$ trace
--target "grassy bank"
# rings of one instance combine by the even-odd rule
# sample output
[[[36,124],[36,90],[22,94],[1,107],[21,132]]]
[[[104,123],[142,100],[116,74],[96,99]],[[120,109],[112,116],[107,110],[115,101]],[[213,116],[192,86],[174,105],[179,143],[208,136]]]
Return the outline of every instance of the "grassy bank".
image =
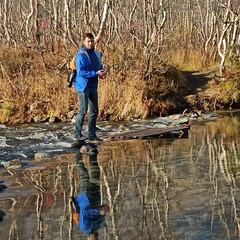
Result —
[[[0,123],[6,123],[11,124],[16,123],[46,121],[70,121],[77,112],[77,96],[74,88],[67,88],[66,80],[68,71],[67,64],[69,55],[59,53],[55,54],[43,51],[36,51],[32,49],[23,48],[15,49],[7,49],[4,46],[1,51],[0,92]],[[170,64],[158,64],[156,59],[157,68],[151,73],[151,76],[145,76],[143,71],[144,61],[138,53],[132,52],[123,59],[114,51],[109,50],[104,56],[104,64],[108,73],[107,79],[100,80],[99,85],[99,120],[119,120],[137,118],[144,118],[162,116],[181,111],[178,104],[183,102],[188,91],[189,80],[178,70],[181,68],[198,68],[203,67],[200,62],[193,63],[190,55],[187,60],[178,53],[178,64],[172,60],[168,59],[176,67],[170,67]],[[235,79],[230,82],[222,82],[216,86],[210,83],[209,88],[213,90],[212,94],[227,105],[233,102],[239,103],[239,86],[238,75],[235,75]],[[74,51],[70,54],[74,56]]]

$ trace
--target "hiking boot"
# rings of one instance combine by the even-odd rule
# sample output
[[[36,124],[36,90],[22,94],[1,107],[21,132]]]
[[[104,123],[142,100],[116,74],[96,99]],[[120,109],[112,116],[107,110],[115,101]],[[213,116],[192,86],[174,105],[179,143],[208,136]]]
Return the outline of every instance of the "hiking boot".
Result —
[[[80,134],[80,135],[74,138],[78,141],[83,141],[87,139],[84,135]]]

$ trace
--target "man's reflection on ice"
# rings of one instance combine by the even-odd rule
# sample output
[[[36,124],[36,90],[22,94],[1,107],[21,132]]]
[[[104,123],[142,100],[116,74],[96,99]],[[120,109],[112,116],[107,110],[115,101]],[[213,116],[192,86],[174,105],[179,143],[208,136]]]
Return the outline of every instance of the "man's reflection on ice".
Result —
[[[77,214],[77,220],[75,213],[74,219],[77,223],[80,229],[87,238],[89,240],[98,240],[98,230],[103,228],[105,225],[105,216],[109,209],[107,205],[101,205],[100,184],[100,171],[97,160],[97,156],[98,152],[96,147],[94,148],[88,146],[90,150],[87,153],[89,161],[85,166],[82,156],[81,149],[76,155],[76,166],[79,172],[80,178],[80,189],[79,193],[77,197],[72,199],[74,203],[76,210],[79,214]]]

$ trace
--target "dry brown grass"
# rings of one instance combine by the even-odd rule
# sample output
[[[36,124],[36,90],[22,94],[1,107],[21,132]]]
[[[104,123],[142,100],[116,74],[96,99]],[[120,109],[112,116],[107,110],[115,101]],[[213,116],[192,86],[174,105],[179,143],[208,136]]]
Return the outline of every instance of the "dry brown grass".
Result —
[[[5,123],[17,123],[35,121],[45,121],[51,117],[55,117],[63,120],[67,120],[67,113],[75,108],[75,104],[76,100],[72,91],[67,88],[66,87],[65,75],[58,73],[57,65],[62,61],[61,57],[55,56],[48,53],[39,53],[39,52],[27,49],[5,49],[5,51],[1,52],[1,80],[0,84],[1,116],[0,122]]]
[[[211,81],[209,81],[207,89],[200,94],[200,98],[204,98],[207,100],[204,106],[205,110],[215,110],[223,108],[226,106],[227,108],[231,108],[235,106],[239,105],[240,99],[240,87],[239,76],[236,75],[229,79],[225,79],[221,81],[218,80],[213,78]]]
[[[144,117],[147,113],[147,109],[143,104],[143,98],[145,82],[141,80],[140,76],[135,76],[137,77],[126,80],[122,82],[117,79],[114,81],[110,78],[101,81],[99,89],[100,116],[100,118],[119,120]]]
[[[74,88],[70,89],[66,87],[68,53],[63,53],[55,54],[44,51],[35,51],[31,49],[22,48],[14,49],[9,49],[2,47],[0,54],[1,59],[0,64],[0,123],[18,123],[34,121],[47,121],[53,117],[56,121],[70,121],[73,116],[77,111],[77,96]],[[154,67],[150,77],[145,75],[144,71],[146,64],[144,57],[141,54],[141,49],[126,49],[122,46],[115,48],[104,48],[103,57],[104,65],[108,74],[107,78],[99,81],[99,120],[120,120],[138,118],[143,118],[167,115],[176,111],[176,105],[184,97],[187,81],[178,69],[161,64],[161,59],[156,59],[153,63]],[[226,90],[223,95],[230,93],[235,100],[239,102],[239,92],[230,92]],[[76,50],[72,50],[72,55],[76,54]],[[237,88],[234,84],[231,89]],[[177,59],[181,59],[181,53]],[[165,60],[169,61],[170,57]],[[184,65],[186,58],[183,62]]]

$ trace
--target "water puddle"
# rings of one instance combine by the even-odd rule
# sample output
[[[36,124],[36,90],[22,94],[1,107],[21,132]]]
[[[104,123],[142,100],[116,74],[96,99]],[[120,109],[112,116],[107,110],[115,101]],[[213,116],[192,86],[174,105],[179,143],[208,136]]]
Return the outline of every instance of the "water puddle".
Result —
[[[240,171],[240,128],[239,115],[226,115],[213,121],[194,123],[191,128],[191,132],[188,138],[182,139],[162,139],[111,141],[98,146],[97,151],[90,154],[80,153],[78,149],[70,149],[72,151],[55,154],[45,161],[37,162],[29,159],[28,152],[22,151],[27,157],[22,168],[16,169],[8,169],[0,168],[0,181],[8,187],[0,193],[0,209],[4,211],[6,215],[0,223],[1,229],[1,239],[87,239],[73,219],[73,210],[71,206],[70,197],[85,193],[90,200],[89,209],[101,209],[102,204],[107,204],[109,209],[105,217],[105,224],[99,228],[95,227],[92,231],[98,234],[98,239],[172,239],[196,240],[219,239],[239,239]],[[52,131],[52,138],[62,139],[65,143],[69,142],[66,132],[71,132],[71,126],[60,126]],[[33,130],[28,125],[25,130],[31,136]],[[121,127],[132,128],[135,123]],[[39,126],[39,132],[34,128],[34,135],[42,131]],[[30,146],[39,146],[33,140]]]

